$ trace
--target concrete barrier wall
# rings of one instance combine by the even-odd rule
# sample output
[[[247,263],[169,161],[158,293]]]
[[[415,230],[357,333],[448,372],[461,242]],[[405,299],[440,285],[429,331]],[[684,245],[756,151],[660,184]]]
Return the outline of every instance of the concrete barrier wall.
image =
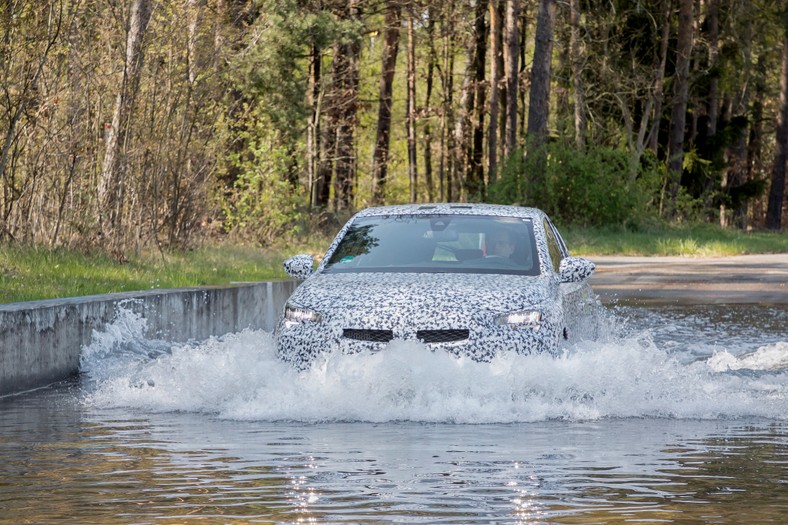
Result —
[[[119,303],[143,316],[147,322],[147,337],[175,342],[204,339],[248,328],[271,330],[285,302],[298,283],[290,281],[248,284],[226,287],[215,287],[137,292],[0,305],[0,396],[44,386],[78,373],[80,352],[83,346],[89,344],[94,330],[101,330],[114,320]]]

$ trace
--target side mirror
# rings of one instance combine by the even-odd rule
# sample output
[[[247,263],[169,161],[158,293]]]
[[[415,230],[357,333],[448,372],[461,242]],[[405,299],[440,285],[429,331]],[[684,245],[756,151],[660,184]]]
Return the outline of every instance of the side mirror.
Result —
[[[294,279],[303,280],[310,276],[313,271],[314,259],[311,255],[305,254],[300,254],[289,258],[284,261],[284,269],[287,274]]]
[[[560,283],[572,283],[581,282],[589,278],[595,270],[595,264],[587,259],[576,257],[565,257],[560,264]]]

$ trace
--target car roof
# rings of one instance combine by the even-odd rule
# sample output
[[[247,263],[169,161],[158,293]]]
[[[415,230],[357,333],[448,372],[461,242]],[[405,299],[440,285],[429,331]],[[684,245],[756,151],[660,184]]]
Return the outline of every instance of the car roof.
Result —
[[[355,217],[366,217],[392,215],[430,215],[439,214],[462,215],[482,215],[539,219],[546,216],[541,210],[535,208],[507,205],[503,205],[480,203],[435,203],[433,204],[415,204],[397,205],[367,208],[357,213]]]

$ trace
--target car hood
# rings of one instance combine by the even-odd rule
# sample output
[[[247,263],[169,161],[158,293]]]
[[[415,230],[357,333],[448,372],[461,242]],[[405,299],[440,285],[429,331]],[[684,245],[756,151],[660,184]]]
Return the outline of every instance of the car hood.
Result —
[[[418,273],[370,273],[316,274],[305,281],[289,300],[298,306],[314,309],[330,317],[332,312],[342,312],[340,316],[400,315],[419,312],[420,316],[439,317],[474,316],[480,313],[497,313],[520,310],[529,308],[554,307],[557,293],[557,286],[544,276],[526,276],[491,274]]]

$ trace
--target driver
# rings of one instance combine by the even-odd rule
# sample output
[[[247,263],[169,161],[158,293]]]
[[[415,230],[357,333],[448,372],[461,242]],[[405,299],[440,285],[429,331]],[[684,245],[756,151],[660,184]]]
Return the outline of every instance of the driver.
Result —
[[[515,244],[512,235],[508,230],[497,230],[489,235],[486,242],[487,257],[500,257],[509,258],[515,250]]]

